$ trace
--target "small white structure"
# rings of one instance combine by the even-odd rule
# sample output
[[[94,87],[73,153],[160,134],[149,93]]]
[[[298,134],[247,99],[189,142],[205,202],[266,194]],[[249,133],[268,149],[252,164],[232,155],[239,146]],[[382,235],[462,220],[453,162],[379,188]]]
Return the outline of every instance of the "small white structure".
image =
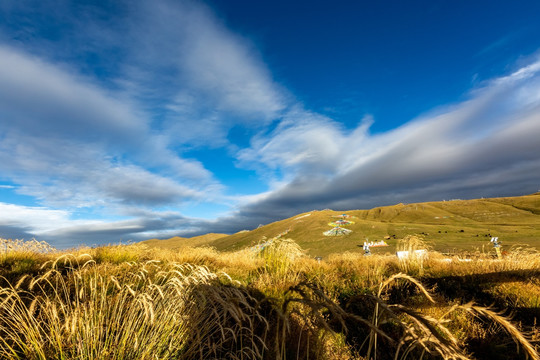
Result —
[[[418,259],[422,259],[426,257],[427,257],[427,250],[423,249],[419,249],[421,250],[410,251],[404,250],[406,251],[397,251],[396,254],[399,260],[405,260],[413,257]]]

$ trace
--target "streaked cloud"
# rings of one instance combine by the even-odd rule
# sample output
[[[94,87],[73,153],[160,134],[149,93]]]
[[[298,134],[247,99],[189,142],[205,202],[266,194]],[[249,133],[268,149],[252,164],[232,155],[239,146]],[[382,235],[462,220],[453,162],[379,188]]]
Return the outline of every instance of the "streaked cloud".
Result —
[[[39,2],[33,9],[38,12],[54,4],[55,12],[46,12],[45,21],[78,31],[61,32],[57,42],[39,38],[39,24],[29,22],[24,31],[17,34],[25,43],[11,42],[0,34],[0,78],[0,162],[3,176],[16,185],[16,193],[33,196],[41,207],[20,207],[2,225],[10,234],[37,235],[58,243],[62,239],[91,239],[94,235],[99,243],[116,236],[133,238],[138,234],[167,229],[189,230],[200,229],[198,225],[189,226],[179,211],[185,203],[211,201],[231,203],[218,179],[199,160],[182,157],[183,149],[193,147],[229,147],[228,130],[238,124],[255,129],[261,128],[280,115],[287,105],[285,91],[274,82],[257,49],[245,39],[230,32],[204,5],[194,2],[176,2],[161,0],[151,4],[141,1],[131,3],[129,12],[119,11],[112,23],[100,5],[81,7],[66,2]],[[89,209],[105,216],[130,213],[127,221],[72,220],[78,209]],[[24,21],[26,7],[15,4],[1,9]],[[96,76],[86,59],[89,55],[95,63],[96,70],[107,76]],[[168,207],[174,209],[172,218],[158,209]],[[153,209],[142,217],[132,213]],[[13,210],[3,206],[0,214]],[[16,223],[15,218],[26,219]]]
[[[70,223],[68,212],[63,210],[51,210],[44,207],[31,207],[12,204],[2,203],[0,201],[0,214],[2,214],[0,221],[0,227],[10,227],[13,229],[20,229],[20,233],[29,233],[36,234],[42,231],[47,231],[66,224]]]
[[[536,58],[514,71],[484,83],[467,93],[465,100],[437,108],[394,129],[372,134],[369,127],[378,120],[368,113],[352,128],[309,108],[276,81],[254,42],[233,32],[205,5],[196,1],[119,2],[112,18],[106,4],[80,5],[45,0],[28,10],[22,4],[0,5],[0,11],[11,14],[21,11],[39,12],[55,5],[56,12],[44,12],[45,20],[62,27],[57,39],[40,39],[38,24],[28,23],[16,33],[18,41],[11,41],[9,34],[0,34],[0,172],[8,184],[0,188],[33,197],[37,206],[0,203],[0,236],[37,236],[62,247],[77,242],[101,244],[118,240],[139,240],[150,237],[187,236],[210,232],[233,232],[317,208],[354,209],[395,203],[499,195],[514,195],[536,191],[540,186],[540,62]],[[218,149],[230,155],[238,167],[256,171],[267,190],[256,195],[231,194],[220,181],[224,174],[212,173],[203,161],[186,155],[193,149]],[[211,202],[230,207],[228,214],[212,221],[183,215],[186,204]],[[99,214],[95,218],[79,219],[80,209]],[[236,126],[246,135],[240,139],[229,136]]]
[[[125,66],[120,70],[127,84],[126,91],[133,97],[157,105],[163,113],[162,126],[177,143],[189,146],[222,146],[228,144],[227,133],[234,125],[256,128],[262,127],[281,115],[290,102],[288,92],[274,81],[270,72],[256,47],[246,39],[228,30],[223,22],[214,15],[209,8],[198,2],[161,0],[151,3],[140,1],[133,4],[133,15],[124,19],[131,42],[118,44],[128,56]],[[184,131],[188,125],[191,131]],[[120,38],[116,33],[112,37]]]
[[[0,82],[7,85],[0,90],[0,128],[3,134],[0,146],[0,159],[5,176],[9,176],[21,185],[18,191],[36,197],[45,203],[68,206],[93,206],[97,202],[106,205],[109,200],[146,205],[153,205],[180,201],[185,198],[197,197],[204,186],[194,187],[195,183],[210,185],[214,183],[212,176],[199,161],[183,159],[167,148],[168,144],[159,135],[154,135],[146,120],[148,116],[134,109],[130,104],[116,99],[107,91],[49,64],[3,46],[0,50]],[[175,177],[169,177],[147,170],[148,166],[165,169],[165,173],[174,173]]]
[[[235,215],[247,218],[261,215],[260,209],[267,211],[268,219],[275,219],[316,208],[330,207],[338,209],[367,208],[378,205],[461,197],[465,198],[494,195],[517,195],[538,190],[540,170],[540,97],[540,62],[536,61],[508,75],[488,82],[483,87],[473,90],[466,101],[437,109],[394,130],[374,135],[369,133],[370,119],[366,119],[356,129],[346,130],[333,120],[302,111],[291,113],[291,119],[280,126],[270,135],[257,138],[251,148],[243,150],[239,155],[247,167],[251,163],[259,169],[264,163],[270,173],[279,169],[289,181],[277,185],[274,190],[243,206]]]

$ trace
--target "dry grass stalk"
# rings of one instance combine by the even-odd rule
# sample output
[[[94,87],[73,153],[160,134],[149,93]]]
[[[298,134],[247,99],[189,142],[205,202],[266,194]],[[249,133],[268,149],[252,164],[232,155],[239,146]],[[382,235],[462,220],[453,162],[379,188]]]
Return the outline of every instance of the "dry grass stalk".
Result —
[[[278,276],[284,276],[289,270],[294,261],[304,256],[304,252],[298,244],[291,239],[280,237],[276,237],[267,242],[268,244],[260,253],[265,262],[265,265],[268,272]]]
[[[44,241],[39,241],[33,238],[33,239],[26,241],[22,239],[6,239],[0,238],[0,253],[2,253],[6,256],[10,253],[14,252],[18,252],[35,253],[44,254],[53,253],[57,251],[56,249]]]
[[[501,326],[506,331],[511,335],[512,339],[516,342],[517,346],[522,348],[528,356],[533,360],[540,360],[540,356],[535,348],[522,332],[519,331],[512,323],[510,319],[489,308],[475,305],[472,302],[459,307],[471,313],[477,317],[490,319]]]
[[[424,271],[424,264],[427,258],[428,250],[428,246],[422,237],[415,235],[409,235],[404,238],[399,240],[396,247],[397,253],[402,252],[405,256],[399,258],[399,265],[401,270],[406,273],[411,273],[413,272],[419,275],[423,275]]]
[[[230,350],[231,344],[238,346],[237,351],[245,359],[258,359],[264,350],[264,341],[251,331],[250,324],[256,319],[258,324],[264,328],[265,323],[254,309],[256,302],[245,293],[232,286],[218,285],[219,276],[200,266],[172,264],[165,267],[159,266],[152,262],[133,266],[132,271],[114,276],[105,274],[107,269],[96,265],[85,257],[75,258],[64,256],[53,263],[51,269],[39,277],[25,277],[14,287],[2,288],[0,295],[0,333],[4,334],[0,341],[0,358],[46,359],[50,358],[83,359],[147,359],[177,357],[188,358],[197,357],[200,352],[217,355]],[[79,261],[85,261],[76,267],[68,267],[66,275],[60,272],[58,266],[68,264],[74,265]],[[252,344],[246,348],[240,344]],[[233,334],[233,341],[228,340]]]
[[[383,355],[382,348],[387,345],[393,359],[409,359],[430,356],[445,359],[466,359],[458,332],[447,323],[446,317],[461,306],[456,305],[442,315],[429,316],[415,308],[388,302],[392,291],[400,291],[401,287],[391,288],[397,282],[410,283],[431,304],[436,301],[420,281],[405,273],[394,274],[401,267],[413,274],[425,272],[434,277],[454,274],[485,273],[518,269],[532,275],[540,265],[538,253],[523,253],[521,266],[514,258],[493,261],[488,258],[462,263],[436,261],[402,264],[393,256],[363,256],[351,253],[335,255],[320,263],[306,257],[292,240],[280,239],[259,255],[247,250],[233,253],[220,253],[210,248],[184,248],[179,251],[149,249],[141,246],[133,245],[103,249],[80,249],[78,255],[42,256],[36,259],[40,275],[24,275],[0,280],[8,284],[0,289],[0,357],[37,359],[58,358],[98,359],[213,358],[251,359],[358,358],[375,359]],[[530,341],[507,319],[489,309],[469,305],[461,316],[468,319],[467,313],[490,319],[503,326],[532,359],[539,359]],[[369,304],[367,312],[350,313],[340,306],[340,297],[347,293],[363,294],[355,297]],[[348,333],[358,327],[365,329],[365,337],[352,347]],[[408,246],[424,246],[411,240]],[[479,322],[470,320],[469,328]]]

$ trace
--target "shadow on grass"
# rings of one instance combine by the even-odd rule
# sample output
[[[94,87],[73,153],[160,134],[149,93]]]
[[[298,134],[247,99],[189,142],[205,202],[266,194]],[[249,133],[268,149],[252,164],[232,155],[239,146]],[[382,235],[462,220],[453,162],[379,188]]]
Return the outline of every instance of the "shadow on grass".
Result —
[[[458,276],[426,277],[421,281],[449,300],[457,300],[463,303],[474,301],[485,306],[494,305],[504,310],[509,307],[508,299],[497,296],[491,291],[494,285],[519,281],[527,281],[540,278],[540,269],[538,270],[518,270],[500,271],[481,274],[474,274]],[[512,306],[511,309],[514,315],[514,320],[519,321],[526,325],[531,326],[535,324],[540,318],[540,307],[518,307]]]

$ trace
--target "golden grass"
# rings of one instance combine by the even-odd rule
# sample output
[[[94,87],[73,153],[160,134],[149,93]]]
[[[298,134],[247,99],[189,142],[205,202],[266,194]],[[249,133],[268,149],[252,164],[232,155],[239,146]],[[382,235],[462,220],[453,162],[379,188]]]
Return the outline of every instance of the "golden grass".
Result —
[[[496,323],[509,333],[518,346],[518,350],[520,348],[524,350],[528,357],[529,357],[533,360],[540,360],[540,356],[533,345],[530,342],[516,327],[510,320],[510,319],[491,309],[486,307],[477,306],[471,303],[464,305],[461,308],[472,313],[476,316],[486,318]]]
[[[363,256],[357,253],[334,254],[325,261],[312,260],[292,239],[274,238],[261,252],[249,249],[226,253],[210,248],[155,249],[142,245],[113,246],[45,254],[29,251],[25,255],[33,261],[32,272],[24,273],[14,265],[19,261],[15,251],[6,252],[0,267],[0,358],[11,359],[371,359],[475,359],[468,346],[472,341],[489,343],[495,335],[515,342],[516,348],[506,347],[505,351],[516,354],[516,358],[538,359],[539,332],[536,323],[518,324],[488,306],[471,303],[463,304],[461,298],[451,298],[449,294],[464,292],[482,302],[487,295],[514,310],[519,306],[538,310],[538,283],[534,280],[540,265],[539,253],[525,249],[517,256],[494,261],[489,254],[478,254],[472,261],[444,260],[440,254],[430,252],[428,258],[404,263],[393,256]],[[412,250],[425,246],[418,237],[402,240],[403,247]]]
[[[397,241],[396,250],[398,251],[407,253],[405,257],[399,259],[399,265],[402,271],[409,273],[415,273],[419,275],[423,275],[424,269],[424,262],[426,261],[429,247],[421,236],[413,235],[409,235]]]
[[[192,358],[201,353],[212,355],[235,351],[246,359],[258,358],[264,348],[260,335],[253,332],[251,327],[239,325],[257,323],[265,325],[256,308],[257,303],[248,293],[233,286],[227,276],[211,272],[205,267],[186,264],[174,264],[163,265],[153,261],[130,265],[129,270],[113,275],[118,270],[107,265],[96,265],[94,260],[87,256],[72,257],[65,255],[52,264],[49,270],[41,276],[23,278],[16,285],[3,288],[1,294],[0,331],[3,335],[0,347],[0,358],[51,359],[119,359]],[[67,273],[61,273],[58,265],[67,263],[77,267],[68,267]],[[242,343],[251,344],[248,348],[240,347]],[[214,339],[209,348],[207,339]],[[228,340],[231,335],[234,341]]]
[[[21,239],[6,239],[0,238],[0,254],[3,254],[5,256],[10,253],[24,252],[45,254],[55,252],[56,250],[46,242],[42,241],[41,242],[35,239],[32,239],[28,241],[25,241]]]

